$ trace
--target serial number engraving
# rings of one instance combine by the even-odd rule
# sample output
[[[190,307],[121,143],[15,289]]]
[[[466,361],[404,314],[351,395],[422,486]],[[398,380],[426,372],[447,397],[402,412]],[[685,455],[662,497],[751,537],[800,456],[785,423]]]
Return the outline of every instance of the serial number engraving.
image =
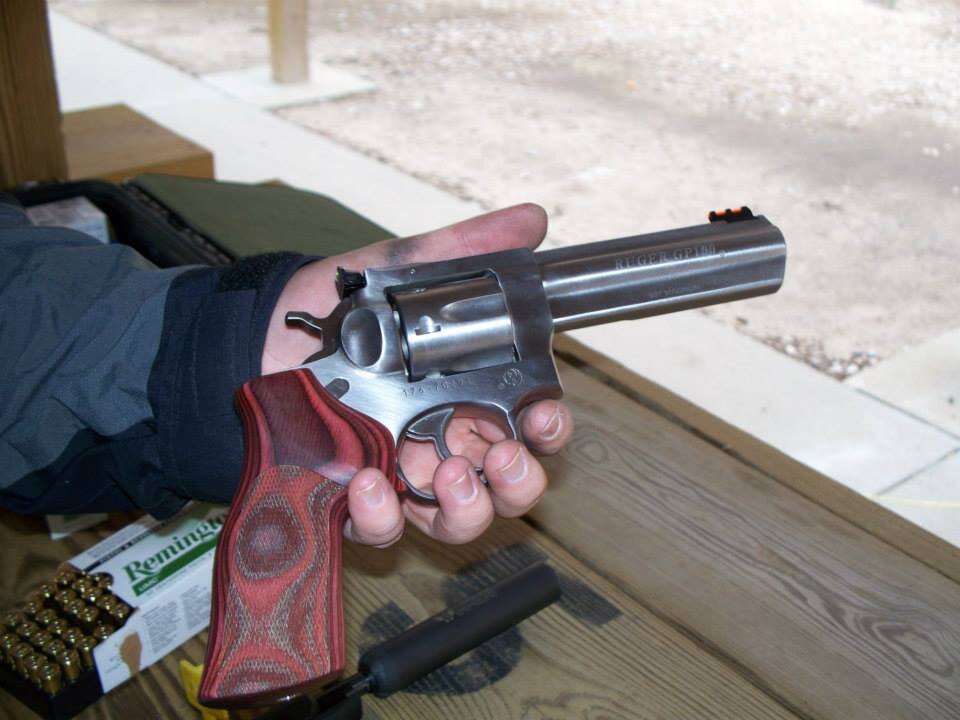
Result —
[[[434,381],[425,381],[409,387],[401,388],[402,395],[407,398],[448,391],[466,387],[471,384],[466,378],[452,377]]]
[[[717,255],[717,249],[715,243],[675,249],[671,251],[655,251],[615,259],[615,269],[622,270],[659,264],[663,263]]]

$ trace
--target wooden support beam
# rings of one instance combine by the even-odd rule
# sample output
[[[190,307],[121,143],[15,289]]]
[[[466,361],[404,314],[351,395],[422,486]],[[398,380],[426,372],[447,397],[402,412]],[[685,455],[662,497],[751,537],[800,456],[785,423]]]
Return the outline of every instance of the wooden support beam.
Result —
[[[309,61],[307,44],[308,34],[308,11],[307,0],[269,0],[269,29],[272,78],[274,82],[287,84],[308,82],[309,78]]]
[[[55,80],[46,4],[37,0],[3,0],[0,4],[0,188],[8,187],[25,181],[67,177],[67,167],[60,121],[60,112]]]

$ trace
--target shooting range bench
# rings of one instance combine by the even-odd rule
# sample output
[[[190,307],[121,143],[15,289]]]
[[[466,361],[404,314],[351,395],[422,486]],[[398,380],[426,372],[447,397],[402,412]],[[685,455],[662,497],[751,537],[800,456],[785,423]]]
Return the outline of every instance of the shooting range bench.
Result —
[[[398,545],[384,551],[345,546],[344,589],[349,669],[355,668],[359,652],[528,564],[546,559],[562,578],[563,600],[387,701],[367,699],[365,718],[608,718],[865,719],[960,718],[960,551],[867,499],[747,439],[728,445],[737,432],[569,339],[558,342],[563,383],[579,429],[566,452],[546,461],[552,484],[547,496],[528,518],[497,521],[480,541],[457,547],[428,541],[412,528]],[[44,25],[40,4],[16,0],[0,9],[0,32],[16,57],[36,56],[32,85],[0,85],[0,99],[22,110],[0,139],[0,147],[25,149],[24,154],[0,153],[0,168],[10,185],[25,177],[67,177],[46,35],[21,34],[11,19],[18,12]],[[57,565],[131,520],[130,516],[113,516],[110,524],[52,543],[42,520],[0,513],[0,607],[9,607],[51,575]],[[204,632],[82,713],[80,718],[198,718],[186,701],[178,677],[178,660],[203,661]],[[0,718],[27,717],[21,704],[0,692]]]
[[[579,427],[572,443],[562,455],[547,461],[553,487],[530,518],[498,521],[480,541],[457,547],[434,543],[412,529],[397,546],[384,551],[346,545],[344,591],[350,669],[356,665],[358,647],[372,645],[528,564],[545,558],[561,576],[563,600],[389,700],[364,700],[369,718],[757,718],[949,718],[960,714],[960,598],[955,563],[928,564],[863,529],[887,511],[851,493],[843,517],[822,502],[802,496],[782,480],[725,451],[663,410],[658,398],[644,397],[620,379],[612,380],[586,361],[590,351],[566,340],[560,344],[563,381]],[[41,520],[3,514],[0,540],[7,549],[0,579],[0,599],[6,607],[52,574],[54,567],[109,531],[101,528],[51,543]],[[177,663],[182,658],[202,662],[205,632],[86,710],[82,718],[195,717],[179,686]],[[24,710],[8,695],[0,693],[0,717],[20,717]]]

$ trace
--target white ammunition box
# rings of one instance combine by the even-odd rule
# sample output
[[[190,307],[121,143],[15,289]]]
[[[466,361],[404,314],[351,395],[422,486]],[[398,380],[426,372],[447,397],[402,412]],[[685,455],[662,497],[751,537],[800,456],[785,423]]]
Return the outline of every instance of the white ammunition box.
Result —
[[[125,624],[93,649],[103,691],[107,692],[163,657],[209,624],[212,572],[215,546],[228,508],[194,502],[172,518],[162,521],[146,517],[124,528],[71,560],[73,567],[88,573],[107,573],[113,577],[112,592],[134,609]]]

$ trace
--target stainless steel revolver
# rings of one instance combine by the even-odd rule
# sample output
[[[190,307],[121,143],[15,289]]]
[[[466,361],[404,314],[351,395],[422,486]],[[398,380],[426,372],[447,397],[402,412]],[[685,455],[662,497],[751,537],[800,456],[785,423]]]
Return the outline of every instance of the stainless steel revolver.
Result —
[[[320,320],[300,311],[287,314],[287,323],[301,325],[324,338],[324,349],[304,362],[304,366],[340,401],[385,425],[398,449],[408,440],[432,442],[442,460],[452,455],[444,440],[448,424],[457,414],[484,418],[498,424],[510,436],[518,438],[518,412],[536,400],[561,397],[562,392],[552,352],[553,333],[596,324],[643,317],[775,292],[783,281],[786,249],[781,233],[768,221],[743,208],[713,215],[714,221],[704,225],[541,252],[521,249],[430,263],[354,272],[339,268],[336,282],[341,302],[329,316]],[[397,473],[411,495],[432,502],[434,495],[409,483],[400,466]]]
[[[655,315],[775,292],[783,281],[786,251],[783,235],[767,220],[742,208],[711,213],[708,224],[540,252],[518,249],[444,261],[354,272],[339,268],[337,279],[340,303],[322,320],[301,312],[288,313],[286,321],[322,336],[324,348],[293,370],[250,380],[236,394],[245,430],[245,470],[221,536],[215,564],[214,601],[201,702],[220,707],[261,703],[318,687],[338,675],[345,665],[340,588],[339,536],[346,514],[346,484],[360,467],[377,466],[403,491],[423,502],[435,501],[433,494],[408,482],[396,458],[406,441],[432,442],[441,458],[451,456],[444,436],[448,423],[459,414],[495,421],[508,436],[518,437],[518,414],[533,401],[561,396],[562,390],[552,353],[553,333],[596,324]]]

